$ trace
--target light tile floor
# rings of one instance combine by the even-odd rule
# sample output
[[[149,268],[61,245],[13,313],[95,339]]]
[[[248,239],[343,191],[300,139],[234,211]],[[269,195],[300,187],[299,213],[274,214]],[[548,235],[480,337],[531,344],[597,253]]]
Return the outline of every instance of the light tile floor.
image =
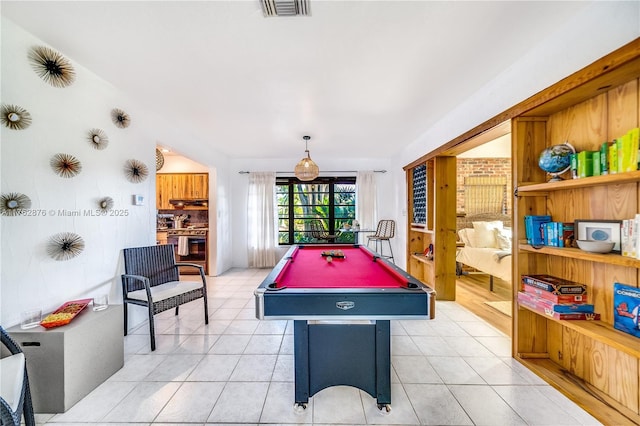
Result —
[[[454,302],[437,302],[437,316],[435,320],[392,321],[392,411],[388,414],[379,413],[374,398],[356,388],[340,386],[325,389],[311,398],[307,409],[300,413],[293,410],[293,323],[286,321],[260,321],[255,319],[253,292],[269,270],[242,269],[230,271],[219,277],[208,277],[210,323],[205,327],[202,317],[202,301],[195,301],[181,307],[179,317],[168,311],[156,316],[157,350],[151,353],[146,322],[125,337],[125,364],[122,369],[65,413],[36,415],[38,424],[64,425],[101,424],[171,425],[256,424],[433,425],[595,425],[600,423],[510,357],[510,339],[459,305]]]

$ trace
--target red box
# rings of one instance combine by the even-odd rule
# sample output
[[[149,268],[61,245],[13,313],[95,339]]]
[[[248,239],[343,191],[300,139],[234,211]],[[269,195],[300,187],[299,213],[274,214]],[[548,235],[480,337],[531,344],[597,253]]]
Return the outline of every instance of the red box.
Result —
[[[539,297],[550,301],[557,304],[563,304],[567,303],[574,304],[583,304],[588,302],[588,297],[586,293],[585,294],[575,295],[557,294],[534,287],[527,284],[523,284],[523,288],[524,292],[533,294]]]
[[[572,281],[548,275],[522,275],[521,279],[523,284],[527,284],[533,287],[556,294],[567,295],[581,295],[586,294],[586,286],[582,284]]]
[[[600,320],[600,314],[596,313],[585,313],[581,312],[573,313],[566,313],[556,312],[551,308],[545,307],[544,303],[539,303],[540,299],[529,293],[522,292],[518,292],[518,301],[520,305],[528,308],[545,316],[560,320]]]

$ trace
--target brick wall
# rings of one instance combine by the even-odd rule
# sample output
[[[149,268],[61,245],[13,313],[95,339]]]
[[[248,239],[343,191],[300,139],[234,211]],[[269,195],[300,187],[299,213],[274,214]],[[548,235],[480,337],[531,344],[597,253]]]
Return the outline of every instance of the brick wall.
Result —
[[[465,195],[464,178],[469,175],[480,176],[507,176],[506,202],[507,214],[511,214],[512,195],[511,158],[457,158],[457,212],[464,212]]]

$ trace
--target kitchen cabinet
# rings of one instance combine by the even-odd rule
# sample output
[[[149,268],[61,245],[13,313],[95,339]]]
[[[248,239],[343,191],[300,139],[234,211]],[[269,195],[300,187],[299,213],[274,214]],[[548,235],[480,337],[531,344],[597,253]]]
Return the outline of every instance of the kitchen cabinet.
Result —
[[[637,288],[640,283],[640,260],[616,254],[592,254],[575,248],[533,247],[527,244],[524,223],[524,215],[550,215],[554,221],[571,222],[577,220],[620,220],[634,217],[640,206],[640,172],[636,171],[575,179],[565,175],[565,181],[547,182],[548,177],[538,166],[538,156],[545,148],[568,141],[579,151],[597,151],[604,141],[611,141],[639,125],[640,42],[636,41],[634,48],[621,49],[602,59],[588,70],[581,73],[582,79],[572,87],[567,81],[556,84],[556,91],[550,90],[548,99],[524,111],[512,119],[513,178],[516,196],[514,204],[514,239],[517,243],[513,255],[514,283],[519,283],[523,274],[546,274],[586,284],[589,301],[601,315],[601,321],[570,321],[556,320],[519,304],[514,310],[513,349],[515,358],[566,394],[605,424],[640,424],[640,339],[613,328],[613,283],[620,282]],[[517,303],[518,285],[514,285],[514,303]]]
[[[208,199],[208,173],[166,173],[162,174],[156,174],[156,206],[158,210],[164,210],[175,209],[176,207],[170,204],[168,200],[175,199]],[[180,209],[197,209],[206,210],[208,206],[186,206]]]

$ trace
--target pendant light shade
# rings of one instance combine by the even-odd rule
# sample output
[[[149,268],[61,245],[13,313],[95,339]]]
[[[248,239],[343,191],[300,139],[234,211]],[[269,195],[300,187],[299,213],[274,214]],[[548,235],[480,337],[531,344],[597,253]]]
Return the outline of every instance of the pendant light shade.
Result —
[[[310,136],[304,136],[306,157],[302,158],[296,165],[294,171],[295,176],[302,181],[310,181],[318,177],[319,173],[319,168],[317,164],[310,158],[308,147],[308,141],[310,140]]]

